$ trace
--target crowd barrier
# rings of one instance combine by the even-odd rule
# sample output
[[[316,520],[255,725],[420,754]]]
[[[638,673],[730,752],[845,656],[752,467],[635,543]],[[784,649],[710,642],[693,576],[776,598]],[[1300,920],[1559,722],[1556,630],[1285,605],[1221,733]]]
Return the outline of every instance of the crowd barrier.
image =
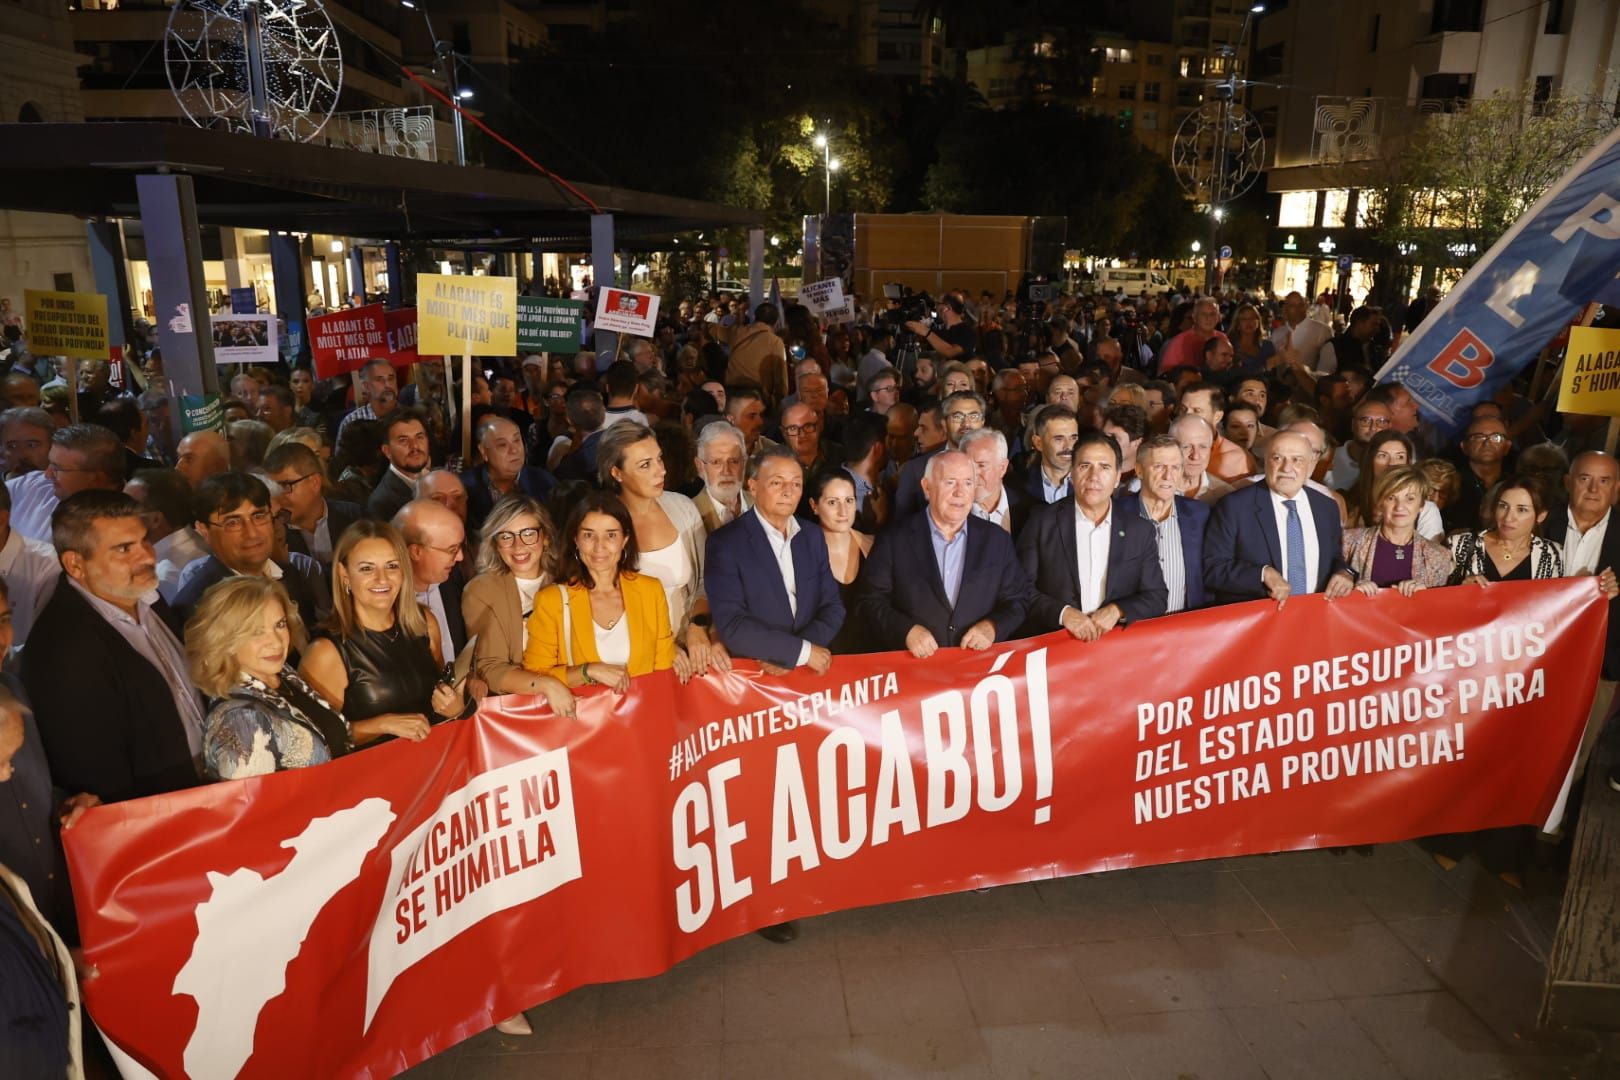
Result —
[[[747,664],[679,686],[668,671],[635,680],[624,697],[600,690],[582,696],[575,719],[554,717],[539,698],[491,698],[474,719],[442,726],[423,743],[395,742],[312,768],[93,809],[66,837],[86,954],[101,974],[87,985],[88,1008],[134,1076],[390,1076],[517,1012],[586,984],[651,976],[709,946],[783,920],[977,887],[1214,857],[1374,842],[1546,821],[1579,741],[1600,667],[1608,610],[1591,578],[1360,596],[1265,601],[1150,620],[1083,644],[1061,633],[973,652],[946,650],[923,662],[898,653],[837,658],[826,676],[763,677]]]

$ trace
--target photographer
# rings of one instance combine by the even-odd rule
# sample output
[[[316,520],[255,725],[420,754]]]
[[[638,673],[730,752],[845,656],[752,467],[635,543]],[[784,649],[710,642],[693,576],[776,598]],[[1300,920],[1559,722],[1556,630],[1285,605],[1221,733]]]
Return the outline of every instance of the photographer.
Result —
[[[944,360],[966,359],[975,354],[977,346],[975,330],[965,320],[965,306],[960,296],[949,292],[941,297],[938,313],[942,328],[936,328],[921,320],[909,320],[905,326]]]

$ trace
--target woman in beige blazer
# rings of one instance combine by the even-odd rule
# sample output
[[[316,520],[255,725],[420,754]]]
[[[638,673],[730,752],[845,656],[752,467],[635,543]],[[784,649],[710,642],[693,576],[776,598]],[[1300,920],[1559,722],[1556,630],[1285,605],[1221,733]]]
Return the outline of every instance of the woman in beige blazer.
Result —
[[[547,674],[524,670],[522,661],[527,639],[527,624],[538,594],[551,580],[556,547],[554,528],[544,508],[528,495],[512,494],[497,501],[486,519],[475,564],[477,574],[463,590],[462,611],[468,633],[478,635],[474,653],[475,669],[495,694],[543,694],[557,715],[573,716],[574,696],[566,685]]]

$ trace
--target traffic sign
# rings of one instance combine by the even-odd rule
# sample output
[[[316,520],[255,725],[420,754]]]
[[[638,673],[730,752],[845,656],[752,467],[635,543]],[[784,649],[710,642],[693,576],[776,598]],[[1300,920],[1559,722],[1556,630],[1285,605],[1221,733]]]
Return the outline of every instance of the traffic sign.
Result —
[[[1353,257],[1347,253],[1339,256],[1337,263],[1340,273],[1347,273],[1351,270],[1353,262]]]
[[[1232,248],[1228,245],[1222,245],[1219,250],[1218,257],[1224,260],[1228,260],[1233,257]]]

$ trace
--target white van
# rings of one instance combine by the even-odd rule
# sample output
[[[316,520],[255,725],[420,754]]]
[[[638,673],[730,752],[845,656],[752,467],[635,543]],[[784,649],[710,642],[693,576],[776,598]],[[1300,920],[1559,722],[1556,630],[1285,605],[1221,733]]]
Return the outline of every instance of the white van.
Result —
[[[1133,297],[1170,290],[1170,282],[1157,270],[1133,268],[1103,268],[1096,274],[1095,283],[1097,292],[1112,295],[1122,293]]]

